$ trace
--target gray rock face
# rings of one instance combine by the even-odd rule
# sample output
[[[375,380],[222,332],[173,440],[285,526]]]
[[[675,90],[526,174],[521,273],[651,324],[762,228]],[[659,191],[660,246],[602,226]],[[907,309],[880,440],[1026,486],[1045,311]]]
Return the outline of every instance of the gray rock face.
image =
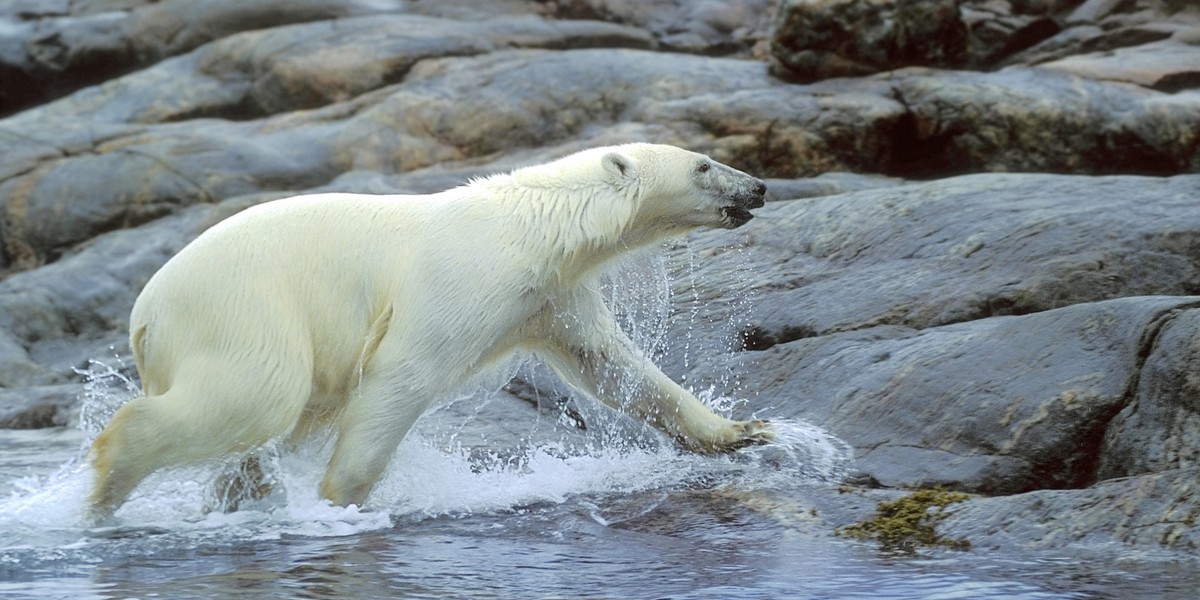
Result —
[[[771,44],[779,74],[804,81],[833,77],[862,75],[912,65],[954,67],[965,63],[969,33],[960,13],[960,0],[901,0],[897,1],[853,0],[783,0],[778,10]]]
[[[1113,543],[1142,548],[1166,547],[1194,552],[1200,548],[1200,536],[1196,524],[1200,509],[1200,469],[1192,468],[1165,471],[1143,476],[1103,481],[1087,489],[1066,491],[1039,491],[1013,496],[977,499],[954,507],[939,529],[945,536],[969,538],[975,548],[1030,549],[1100,546]]]
[[[673,303],[658,362],[693,387],[744,399],[739,412],[818,423],[855,447],[859,481],[892,487],[939,485],[987,495],[953,507],[944,533],[984,547],[1055,548],[1094,541],[1194,550],[1200,398],[1200,99],[1196,57],[1200,12],[1187,1],[1028,0],[564,1],[413,1],[307,0],[287,5],[263,1],[19,0],[0,11],[0,201],[0,427],[58,426],[69,419],[86,361],[126,354],[128,311],[144,283],[173,254],[210,225],[252,204],[305,191],[429,192],[594,145],[646,140],[688,147],[770,180],[772,201],[742,230],[700,233],[669,250]],[[847,504],[868,511],[869,498],[872,490]]]
[[[190,50],[215,39],[242,31],[402,9],[403,2],[384,0],[304,0],[289,3],[285,9],[273,2],[258,0],[221,0],[199,4],[182,0],[132,0],[128,2],[64,2],[10,3],[0,10],[0,18],[9,23],[0,36],[0,74],[17,85],[6,85],[0,92],[0,114],[8,113]]]
[[[914,332],[885,326],[789,343],[744,359],[776,376],[761,387],[748,377],[746,392],[794,410],[794,415],[827,427],[858,449],[858,467],[887,487],[945,487],[986,494],[1010,494],[1033,490],[1084,487],[1094,482],[1108,422],[1129,402],[1129,394],[1141,368],[1142,336],[1152,336],[1157,320],[1170,311],[1200,305],[1200,298],[1151,297],[1084,304],[1026,316],[997,317]],[[1196,451],[1194,440],[1185,444],[1189,452]]]
[[[1200,311],[1177,309],[1160,316],[1158,333],[1145,353],[1145,366],[1138,374],[1132,399],[1116,417],[1108,429],[1100,455],[1098,478],[1105,479],[1133,476],[1194,467],[1200,463],[1200,387],[1200,334]]]
[[[998,65],[1039,64],[1076,55],[1117,50],[1118,56],[1102,55],[1067,59],[1069,68],[1091,68],[1091,74],[1119,80],[1119,73],[1141,72],[1142,81],[1157,71],[1162,78],[1161,89],[1169,89],[1180,80],[1191,81],[1182,87],[1194,87],[1194,63],[1187,62],[1187,49],[1155,50],[1165,61],[1136,60],[1144,55],[1137,46],[1174,37],[1185,44],[1196,39],[1196,29],[1200,22],[1200,6],[1184,1],[1142,0],[1136,2],[1051,0],[1010,1],[1001,0],[783,0],[777,12],[771,39],[774,73],[800,82],[834,77],[857,76],[911,66],[992,68]]]

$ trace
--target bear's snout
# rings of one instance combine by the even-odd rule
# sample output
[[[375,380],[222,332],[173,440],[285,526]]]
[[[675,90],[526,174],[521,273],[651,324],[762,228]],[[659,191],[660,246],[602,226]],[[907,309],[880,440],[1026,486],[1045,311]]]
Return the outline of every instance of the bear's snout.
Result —
[[[760,208],[764,206],[767,189],[765,182],[757,179],[751,179],[751,181],[738,193],[734,197],[736,205],[742,208],[751,209]]]
[[[750,208],[759,208],[765,206],[765,198],[767,190],[767,185],[761,180],[756,180],[756,183],[754,187],[753,197],[749,205]]]

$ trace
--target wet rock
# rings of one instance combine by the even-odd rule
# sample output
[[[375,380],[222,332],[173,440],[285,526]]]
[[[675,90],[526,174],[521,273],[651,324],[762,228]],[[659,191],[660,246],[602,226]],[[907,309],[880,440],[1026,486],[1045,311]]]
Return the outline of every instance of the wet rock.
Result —
[[[778,9],[771,44],[775,73],[800,81],[861,75],[913,65],[949,67],[962,65],[966,61],[968,32],[959,10],[961,0],[906,0],[882,2],[874,0],[782,0]]]
[[[946,518],[938,527],[943,536],[967,538],[975,549],[1017,549],[1108,548],[1113,552],[1113,543],[1129,547],[1177,549],[1193,553],[1200,548],[1200,528],[1195,527],[1200,515],[1200,469],[1192,467],[1102,482],[1084,490],[1038,491],[1014,496],[976,499],[949,507]]]

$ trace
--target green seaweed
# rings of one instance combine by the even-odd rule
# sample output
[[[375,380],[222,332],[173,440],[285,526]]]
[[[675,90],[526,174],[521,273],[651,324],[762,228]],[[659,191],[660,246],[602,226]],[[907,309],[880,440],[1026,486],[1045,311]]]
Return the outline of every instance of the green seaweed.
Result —
[[[960,550],[969,550],[970,542],[965,539],[948,539],[937,534],[935,527],[945,517],[944,508],[948,505],[968,499],[968,494],[937,489],[919,490],[905,497],[880,503],[872,517],[859,523],[838,529],[837,534],[858,539],[878,541],[884,550],[893,551],[897,550],[912,551],[919,547],[943,547]]]

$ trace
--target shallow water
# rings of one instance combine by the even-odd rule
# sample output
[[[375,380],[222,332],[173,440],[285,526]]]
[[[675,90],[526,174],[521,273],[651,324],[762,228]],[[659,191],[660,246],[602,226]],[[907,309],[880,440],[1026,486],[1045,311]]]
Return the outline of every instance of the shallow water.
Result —
[[[833,537],[805,499],[829,492],[845,463],[838,442],[804,423],[782,423],[787,438],[775,447],[744,450],[730,457],[697,457],[648,441],[612,449],[525,407],[515,399],[494,398],[481,409],[462,403],[432,414],[400,448],[394,465],[369,502],[371,510],[334,508],[318,500],[315,491],[326,449],[320,443],[293,453],[267,453],[264,462],[278,480],[277,491],[234,514],[204,513],[207,489],[222,465],[180,469],[152,477],[118,513],[116,523],[94,529],[81,526],[78,515],[90,475],[78,462],[89,433],[77,430],[0,431],[0,597],[9,598],[447,598],[1065,598],[1194,597],[1187,568],[1168,561],[1122,569],[1063,556],[1019,557],[945,551],[906,557],[882,555],[872,546]],[[491,425],[498,411],[513,418],[506,429]],[[487,435],[489,451],[481,451],[478,441]]]

